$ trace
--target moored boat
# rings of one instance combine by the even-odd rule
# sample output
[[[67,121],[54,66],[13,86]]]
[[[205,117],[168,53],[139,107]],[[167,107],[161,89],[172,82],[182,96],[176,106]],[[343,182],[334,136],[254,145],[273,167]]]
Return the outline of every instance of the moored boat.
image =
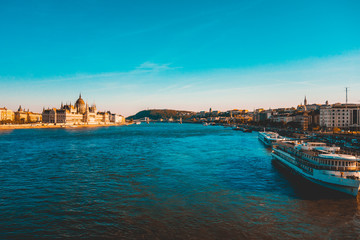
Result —
[[[268,147],[270,147],[275,143],[288,140],[287,138],[281,136],[277,133],[273,132],[263,131],[258,133],[258,139],[262,142]]]
[[[252,130],[248,128],[243,128],[243,132],[250,133],[252,132]]]
[[[241,131],[247,133],[251,133],[252,131],[253,130],[249,129],[237,126],[238,127],[233,128],[233,130]]]
[[[317,142],[299,143],[294,141],[292,142],[280,142],[274,145],[272,155],[273,159],[277,161],[282,165],[290,169],[294,173],[314,183],[330,189],[342,192],[353,196],[357,196],[360,184],[360,158],[354,153],[347,153],[341,150],[340,147],[334,147],[328,146],[324,143]]]

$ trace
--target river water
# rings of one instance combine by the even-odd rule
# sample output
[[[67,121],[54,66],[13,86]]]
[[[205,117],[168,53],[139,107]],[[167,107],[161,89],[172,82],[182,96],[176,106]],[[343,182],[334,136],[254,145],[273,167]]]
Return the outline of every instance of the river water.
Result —
[[[193,124],[175,124],[160,123],[113,127],[70,129],[26,129],[0,132],[0,239],[98,238],[155,239],[351,239],[360,238],[360,200],[328,191],[293,177],[271,160],[270,151],[258,141],[256,133],[245,133],[218,126],[205,126]]]

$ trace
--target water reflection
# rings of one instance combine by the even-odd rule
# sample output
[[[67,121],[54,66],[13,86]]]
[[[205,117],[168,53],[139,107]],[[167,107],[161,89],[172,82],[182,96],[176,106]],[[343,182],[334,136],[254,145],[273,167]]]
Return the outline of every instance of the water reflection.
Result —
[[[11,134],[14,130],[15,129],[0,129],[0,135]]]

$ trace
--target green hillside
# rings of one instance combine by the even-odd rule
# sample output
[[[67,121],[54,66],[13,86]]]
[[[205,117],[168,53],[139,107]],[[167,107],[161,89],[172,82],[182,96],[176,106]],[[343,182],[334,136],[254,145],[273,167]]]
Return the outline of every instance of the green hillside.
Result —
[[[151,119],[152,120],[158,120],[163,119],[165,120],[171,118],[175,119],[179,119],[180,118],[185,119],[189,118],[195,114],[194,112],[188,111],[171,110],[167,109],[153,109],[149,110],[145,110],[141,111],[134,115],[127,117],[128,120],[132,119],[134,120],[141,119],[147,117]]]

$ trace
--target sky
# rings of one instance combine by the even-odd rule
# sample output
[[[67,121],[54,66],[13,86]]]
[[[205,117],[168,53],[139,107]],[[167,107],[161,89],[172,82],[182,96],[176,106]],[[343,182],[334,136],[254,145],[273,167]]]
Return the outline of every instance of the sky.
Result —
[[[128,116],[145,109],[172,109],[198,111],[212,109],[217,110],[289,107],[299,105],[306,96],[309,103],[324,103],[327,99],[330,103],[345,102],[345,87],[349,87],[349,102],[360,103],[360,1],[262,1],[258,0],[250,1],[201,1],[138,1],[98,1],[94,0],[80,1],[52,1],[48,0],[30,1],[2,0],[0,4],[0,106],[16,110],[19,105],[36,112],[41,112],[44,107],[60,107],[61,102],[74,103],[80,93],[89,104],[96,103],[98,110],[107,110]]]

